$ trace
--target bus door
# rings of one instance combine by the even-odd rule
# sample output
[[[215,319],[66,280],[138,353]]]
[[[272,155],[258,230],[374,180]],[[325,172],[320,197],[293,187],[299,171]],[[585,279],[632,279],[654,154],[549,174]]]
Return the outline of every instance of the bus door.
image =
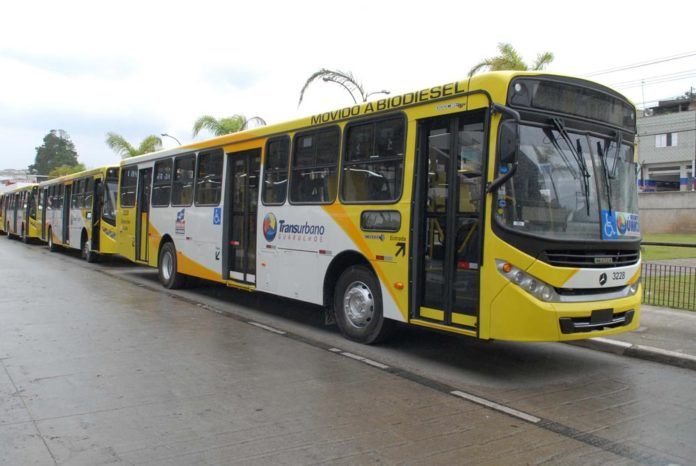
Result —
[[[414,266],[416,282],[414,316],[464,328],[473,331],[477,329],[479,306],[479,276],[482,253],[482,235],[481,214],[485,189],[483,173],[484,167],[484,124],[487,112],[477,111],[426,120],[419,123],[418,184],[414,225],[420,226],[414,236],[415,244]]]
[[[62,210],[62,243],[65,245],[69,244],[70,238],[69,234],[70,230],[71,208],[72,197],[72,193],[73,185],[69,184],[70,185],[65,185],[64,192]]]
[[[148,261],[149,257],[149,218],[152,176],[152,167],[139,170],[138,180],[137,197],[135,243],[135,259],[139,261]]]
[[[48,188],[43,188],[39,194],[40,198],[40,202],[41,220],[40,218],[41,231],[40,235],[42,240],[45,241],[47,240],[46,223],[47,219],[48,197]]]
[[[227,169],[226,178],[229,187],[226,191],[223,230],[223,271],[227,272],[222,278],[250,284],[256,284],[256,252],[257,216],[259,189],[259,177],[261,149],[254,149],[245,151],[227,154]]]
[[[95,178],[94,180],[93,195],[93,200],[91,216],[91,249],[95,251],[100,251],[100,234],[103,199],[104,192],[103,191],[103,184],[101,179]]]

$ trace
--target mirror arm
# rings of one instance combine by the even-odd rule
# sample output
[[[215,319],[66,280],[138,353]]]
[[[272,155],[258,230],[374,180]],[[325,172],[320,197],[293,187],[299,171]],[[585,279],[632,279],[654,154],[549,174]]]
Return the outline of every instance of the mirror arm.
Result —
[[[487,193],[492,193],[508,180],[514,175],[516,171],[518,166],[517,162],[514,162],[508,172],[498,177],[492,181],[487,183],[486,190]]]
[[[498,104],[493,103],[491,106],[491,113],[493,114],[497,113],[506,114],[510,115],[515,121],[519,123],[521,121],[521,117],[519,113],[515,110],[506,106]]]

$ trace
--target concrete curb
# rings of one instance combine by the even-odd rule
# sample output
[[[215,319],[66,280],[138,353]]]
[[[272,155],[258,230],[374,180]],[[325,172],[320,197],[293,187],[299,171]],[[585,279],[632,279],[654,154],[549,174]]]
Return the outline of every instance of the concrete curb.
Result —
[[[594,338],[590,339],[567,342],[569,344],[599,351],[661,363],[691,370],[696,370],[696,356],[649,346],[633,344],[622,341],[605,338]]]

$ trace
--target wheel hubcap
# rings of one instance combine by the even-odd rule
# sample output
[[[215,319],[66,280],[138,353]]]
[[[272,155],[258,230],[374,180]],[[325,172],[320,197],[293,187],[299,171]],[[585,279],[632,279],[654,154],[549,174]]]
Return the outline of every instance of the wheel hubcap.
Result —
[[[372,292],[366,284],[357,280],[348,286],[344,295],[343,302],[344,312],[350,324],[358,328],[364,328],[371,322],[374,312],[374,300]]]
[[[170,254],[167,252],[163,255],[162,262],[162,274],[165,281],[169,281],[172,275],[173,269],[173,262]]]

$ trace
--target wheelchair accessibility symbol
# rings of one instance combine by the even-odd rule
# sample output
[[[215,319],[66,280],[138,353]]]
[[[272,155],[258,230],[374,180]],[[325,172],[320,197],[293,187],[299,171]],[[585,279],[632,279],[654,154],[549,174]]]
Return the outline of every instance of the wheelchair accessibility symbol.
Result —
[[[602,234],[602,239],[618,239],[618,230],[617,226],[615,213],[607,210],[601,210]]]
[[[213,213],[213,224],[216,225],[220,225],[221,223],[221,208],[217,207],[218,208],[214,208]]]

